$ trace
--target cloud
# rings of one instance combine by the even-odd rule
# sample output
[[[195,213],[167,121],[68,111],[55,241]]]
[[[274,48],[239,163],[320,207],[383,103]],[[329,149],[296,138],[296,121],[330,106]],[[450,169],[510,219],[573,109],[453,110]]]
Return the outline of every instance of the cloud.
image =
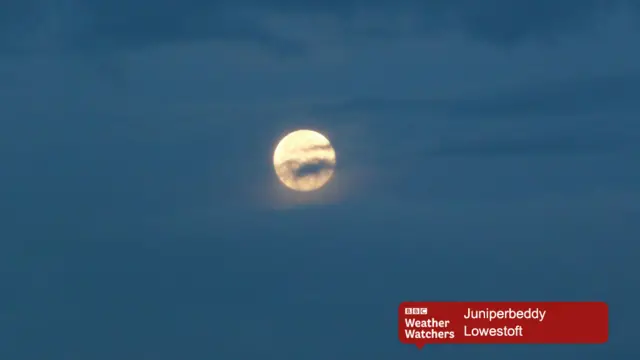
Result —
[[[634,96],[640,91],[640,73],[629,73],[625,74],[615,74],[592,78],[567,80],[514,92],[505,96],[497,96],[490,100],[479,103],[471,103],[462,111],[470,115],[480,113],[493,116],[543,115],[570,115],[607,112],[608,113],[616,113],[640,110],[640,106]]]
[[[401,29],[384,26],[390,15],[403,14],[415,24],[411,31],[429,35],[445,32],[460,32],[472,38],[502,45],[512,45],[531,39],[550,41],[556,37],[565,33],[593,27],[601,17],[633,2],[625,0],[604,1],[600,0],[588,0],[584,1],[574,0],[559,2],[551,0],[527,0],[515,2],[507,0],[491,0],[487,1],[463,0],[407,1],[395,2],[384,0],[366,2],[366,6],[358,0],[344,1],[333,0],[321,6],[308,8],[301,6],[288,11],[305,14],[310,11],[321,12],[340,20],[345,29],[358,30],[356,20],[369,25],[369,34],[374,33],[392,35]],[[279,2],[281,12],[287,2]],[[368,15],[369,21],[361,19]]]
[[[356,98],[344,101],[314,106],[313,111],[320,115],[343,113],[366,113],[371,114],[393,112],[423,112],[461,118],[507,117],[522,116],[554,116],[620,112],[640,111],[640,105],[636,100],[636,96],[640,91],[640,73],[628,73],[581,79],[564,80],[472,98],[425,99],[363,98]]]
[[[326,171],[332,171],[334,167],[333,162],[323,159],[316,159],[309,162],[305,163],[301,165],[293,171],[295,177],[299,178],[303,178],[307,176],[319,174]]]
[[[628,0],[571,0],[559,2],[552,0],[495,0],[478,2],[474,0],[435,0],[427,2],[414,0],[400,1],[380,0],[365,2],[355,0],[307,2],[285,0],[266,2],[251,0],[234,2],[223,1],[187,0],[179,3],[162,1],[143,6],[141,2],[119,0],[109,1],[73,2],[68,7],[54,6],[42,0],[8,2],[0,15],[0,42],[5,51],[31,51],[43,48],[71,51],[138,49],[151,46],[207,40],[217,40],[254,43],[281,54],[301,54],[305,45],[292,40],[297,32],[295,26],[274,31],[273,19],[294,18],[324,18],[344,33],[352,33],[366,36],[381,35],[389,36],[406,35],[407,31],[417,34],[436,34],[444,32],[461,32],[472,38],[502,45],[511,45],[531,39],[550,40],[565,33],[595,26],[599,17],[632,2]],[[403,18],[402,22],[389,22],[390,17]],[[327,32],[321,28],[317,32]]]
[[[570,135],[571,134],[561,135],[552,134],[544,137],[499,138],[470,141],[463,141],[448,143],[442,146],[437,146],[424,154],[430,157],[448,157],[452,156],[473,157],[514,156],[547,155],[552,156],[566,154],[579,154],[604,153],[617,150],[624,145],[613,139],[608,139],[596,136],[590,137]]]
[[[514,157],[568,155],[588,155],[635,151],[639,140],[636,121],[640,106],[635,98],[640,91],[640,74],[630,73],[589,78],[558,81],[483,96],[441,99],[361,98],[314,106],[312,111],[320,117],[333,118],[346,118],[355,115],[368,118],[370,122],[381,126],[393,119],[396,130],[395,136],[388,135],[378,137],[378,146],[384,149],[376,152],[375,156],[378,161],[396,164],[405,168],[398,162],[409,164],[429,159],[458,157],[469,158]],[[403,139],[402,144],[394,139],[398,135]]]
[[[151,5],[143,5],[139,2],[122,1],[75,3],[71,7],[63,8],[47,6],[47,2],[34,0],[29,8],[17,3],[11,3],[8,8],[3,9],[4,14],[0,21],[0,40],[5,51],[20,52],[40,51],[42,46],[40,39],[46,40],[49,49],[66,52],[82,52],[134,50],[177,43],[187,43],[208,40],[216,40],[253,43],[286,54],[292,54],[299,50],[296,43],[275,36],[259,22],[239,12],[237,7],[225,7],[223,3],[198,0],[182,1],[178,7],[172,2],[155,2]]]

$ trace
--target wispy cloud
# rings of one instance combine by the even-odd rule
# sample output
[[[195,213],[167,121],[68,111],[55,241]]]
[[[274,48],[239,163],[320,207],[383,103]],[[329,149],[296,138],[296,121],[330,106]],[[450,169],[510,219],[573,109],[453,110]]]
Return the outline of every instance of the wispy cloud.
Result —
[[[609,154],[637,153],[640,139],[640,129],[636,123],[640,107],[635,99],[640,90],[640,77],[635,73],[599,77],[558,81],[472,98],[424,99],[364,98],[313,106],[313,111],[320,116],[343,119],[355,115],[368,118],[371,126],[383,127],[390,122],[394,122],[395,132],[377,136],[376,147],[382,148],[369,154],[377,163],[392,167],[395,173],[410,174],[415,166],[432,160],[458,158],[462,159],[521,158],[567,156],[605,156]]]
[[[242,13],[239,7],[228,7],[222,2],[215,2],[196,0],[182,2],[177,6],[172,2],[159,1],[148,5],[137,2],[120,1],[102,2],[68,2],[66,6],[52,5],[45,1],[32,0],[29,7],[14,2],[3,10],[3,15],[0,19],[0,39],[2,47],[5,51],[19,53],[48,50],[58,52],[109,52],[127,50],[137,50],[155,46],[211,40],[253,43],[284,54],[292,54],[299,50],[297,44],[284,38],[277,37],[259,21],[253,17]]]
[[[86,2],[74,1],[53,4],[40,0],[11,1],[4,5],[0,20],[0,40],[5,51],[26,51],[43,46],[68,51],[135,49],[157,45],[209,40],[237,41],[258,44],[284,54],[299,53],[304,45],[293,41],[296,29],[292,28],[276,33],[270,23],[273,18],[298,18],[321,17],[328,19],[343,32],[368,36],[383,35],[387,36],[406,35],[407,31],[426,35],[447,32],[461,32],[472,38],[502,45],[512,45],[531,39],[550,41],[562,34],[595,26],[600,16],[633,2],[626,0],[607,1],[601,0],[572,0],[559,2],[551,0],[524,0],[516,2],[505,0],[477,1],[471,0],[401,1],[377,0],[364,3],[354,0],[315,2],[272,1],[266,2],[251,0],[234,2],[221,0],[217,1],[195,0],[183,1],[177,6],[172,2],[161,1],[143,6],[141,2],[117,0],[105,2],[95,1]],[[413,25],[408,27],[387,21],[390,16],[401,16]]]
[[[473,98],[421,98],[405,99],[389,98],[357,98],[339,102],[316,105],[313,110],[319,114],[327,114],[349,112],[359,113],[410,112],[420,112],[457,117],[472,118],[525,116],[553,116],[636,111],[640,111],[640,105],[637,100],[637,95],[640,91],[640,73],[629,73],[583,79],[565,80],[531,86]]]

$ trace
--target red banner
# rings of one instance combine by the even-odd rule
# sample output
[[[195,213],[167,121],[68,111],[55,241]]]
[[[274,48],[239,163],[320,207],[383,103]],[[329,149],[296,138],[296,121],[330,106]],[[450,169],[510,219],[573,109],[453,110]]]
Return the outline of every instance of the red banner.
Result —
[[[604,343],[608,341],[608,305],[603,302],[405,302],[399,305],[398,335],[402,343],[416,345],[420,348],[427,344],[443,344],[447,343],[472,344],[587,344]]]

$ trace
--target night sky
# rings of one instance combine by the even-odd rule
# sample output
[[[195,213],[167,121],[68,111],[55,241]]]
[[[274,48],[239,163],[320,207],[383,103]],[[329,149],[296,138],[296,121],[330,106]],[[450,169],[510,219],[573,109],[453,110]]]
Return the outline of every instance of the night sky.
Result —
[[[319,360],[484,359],[493,360],[636,359],[640,353],[637,343],[640,291],[636,275],[640,269],[640,5],[632,0],[381,0],[267,1],[5,0],[0,8],[0,360],[197,360],[292,359]],[[506,301],[601,300],[610,303],[610,343],[590,346],[450,345],[423,348],[400,344],[397,337],[397,306],[406,300]],[[270,159],[276,142],[287,130],[315,128],[331,138],[338,160],[334,179],[317,193],[300,196],[284,189],[276,179]]]

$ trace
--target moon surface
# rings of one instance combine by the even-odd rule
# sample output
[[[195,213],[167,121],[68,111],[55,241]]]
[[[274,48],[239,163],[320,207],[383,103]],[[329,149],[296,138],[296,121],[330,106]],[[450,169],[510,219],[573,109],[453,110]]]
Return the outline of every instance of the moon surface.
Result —
[[[333,175],[336,163],[335,151],[329,140],[324,135],[312,130],[297,130],[288,134],[281,139],[275,149],[273,156],[273,163],[275,171],[280,181],[287,187],[293,190],[303,192],[313,191],[321,188],[330,180]]]

